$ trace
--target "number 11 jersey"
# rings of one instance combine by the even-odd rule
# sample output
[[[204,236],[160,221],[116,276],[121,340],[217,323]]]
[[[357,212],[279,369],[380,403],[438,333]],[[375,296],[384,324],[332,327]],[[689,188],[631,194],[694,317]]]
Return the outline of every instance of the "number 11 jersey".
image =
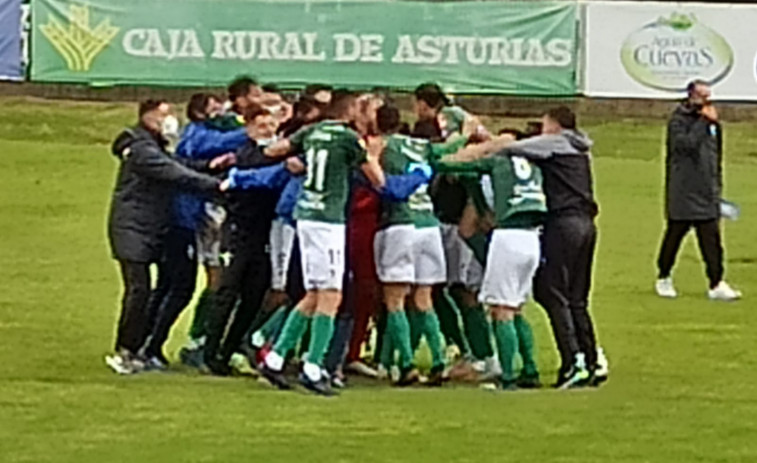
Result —
[[[359,135],[343,122],[327,120],[303,129],[294,134],[289,140],[296,152],[305,153],[306,172],[302,190],[298,199],[294,215],[295,219],[339,224],[345,222],[345,210],[349,194],[350,175],[353,168],[366,160],[365,146]]]

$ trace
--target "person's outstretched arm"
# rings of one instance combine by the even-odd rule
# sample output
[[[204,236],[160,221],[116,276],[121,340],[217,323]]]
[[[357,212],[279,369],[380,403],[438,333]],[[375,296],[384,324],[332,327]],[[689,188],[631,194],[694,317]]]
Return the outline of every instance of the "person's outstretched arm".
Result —
[[[144,142],[136,142],[131,147],[125,161],[131,164],[135,171],[139,174],[152,179],[173,184],[180,188],[211,192],[219,190],[220,181],[211,176],[197,172],[183,165],[167,155],[151,144]],[[208,161],[204,162],[209,165]]]

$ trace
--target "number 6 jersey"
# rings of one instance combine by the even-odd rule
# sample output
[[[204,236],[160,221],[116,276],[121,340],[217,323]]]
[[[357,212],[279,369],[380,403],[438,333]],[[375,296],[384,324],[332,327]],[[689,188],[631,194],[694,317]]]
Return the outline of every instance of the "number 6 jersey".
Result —
[[[436,167],[438,172],[474,172],[490,175],[494,194],[494,209],[497,228],[532,228],[541,224],[545,217],[547,209],[542,183],[542,175],[539,168],[524,158],[513,156],[496,156],[469,162],[440,162]]]

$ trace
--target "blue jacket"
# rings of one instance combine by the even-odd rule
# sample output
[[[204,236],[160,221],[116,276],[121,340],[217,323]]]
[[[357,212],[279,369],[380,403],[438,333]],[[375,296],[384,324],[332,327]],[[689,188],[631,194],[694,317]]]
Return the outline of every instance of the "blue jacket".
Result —
[[[296,203],[305,176],[292,176],[282,162],[273,166],[251,169],[246,169],[242,170],[234,168],[229,172],[230,189],[266,188],[277,190],[283,190],[275,210],[276,216],[283,219],[289,223],[293,223],[293,214]]]
[[[252,169],[242,169],[232,168],[229,173],[230,189],[236,189],[265,188],[277,190],[283,189],[275,210],[276,216],[291,224],[294,223],[293,214],[304,180],[304,176],[292,176],[282,162],[281,163],[272,166]],[[401,175],[386,175],[386,185],[378,191],[383,199],[395,202],[404,202],[423,184],[428,183],[432,173],[416,169],[407,174]],[[359,177],[361,181],[368,181]]]
[[[234,152],[249,139],[244,128],[227,132],[223,132],[213,128],[204,122],[192,122],[184,130],[176,149],[175,157],[189,159],[210,159],[229,152]],[[204,204],[207,198],[196,194],[182,192],[175,195],[173,225],[192,230],[198,229],[204,215]]]

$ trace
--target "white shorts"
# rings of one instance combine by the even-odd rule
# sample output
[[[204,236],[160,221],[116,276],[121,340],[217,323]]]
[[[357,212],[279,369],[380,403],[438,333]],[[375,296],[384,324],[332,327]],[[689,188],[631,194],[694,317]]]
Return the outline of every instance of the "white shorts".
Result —
[[[413,225],[394,225],[377,232],[374,241],[374,248],[378,278],[383,283],[403,283],[423,285],[431,285],[446,282],[446,267],[441,233],[439,227],[431,227],[417,228]]]
[[[306,290],[341,290],[345,265],[345,225],[314,221],[300,220],[297,224],[297,233],[301,254],[304,286]]]
[[[441,228],[447,272],[447,282],[451,284],[466,282],[467,267],[473,255],[473,253],[462,238],[459,235],[458,226],[450,224],[441,224]]]
[[[223,207],[211,202],[206,202],[204,206],[204,215],[202,223],[197,233],[198,260],[200,264],[212,267],[218,267],[222,266],[221,258],[222,230],[223,223],[226,217],[226,212]]]
[[[510,307],[519,308],[527,301],[531,294],[533,279],[539,265],[540,257],[540,251],[539,232],[534,229],[497,229],[493,233],[489,249],[485,274],[479,297],[480,302],[490,305],[502,305]]]
[[[272,270],[272,274],[271,289],[279,291],[284,291],[286,287],[288,270],[296,231],[293,226],[281,219],[276,219],[272,222],[270,234],[270,254]]]

